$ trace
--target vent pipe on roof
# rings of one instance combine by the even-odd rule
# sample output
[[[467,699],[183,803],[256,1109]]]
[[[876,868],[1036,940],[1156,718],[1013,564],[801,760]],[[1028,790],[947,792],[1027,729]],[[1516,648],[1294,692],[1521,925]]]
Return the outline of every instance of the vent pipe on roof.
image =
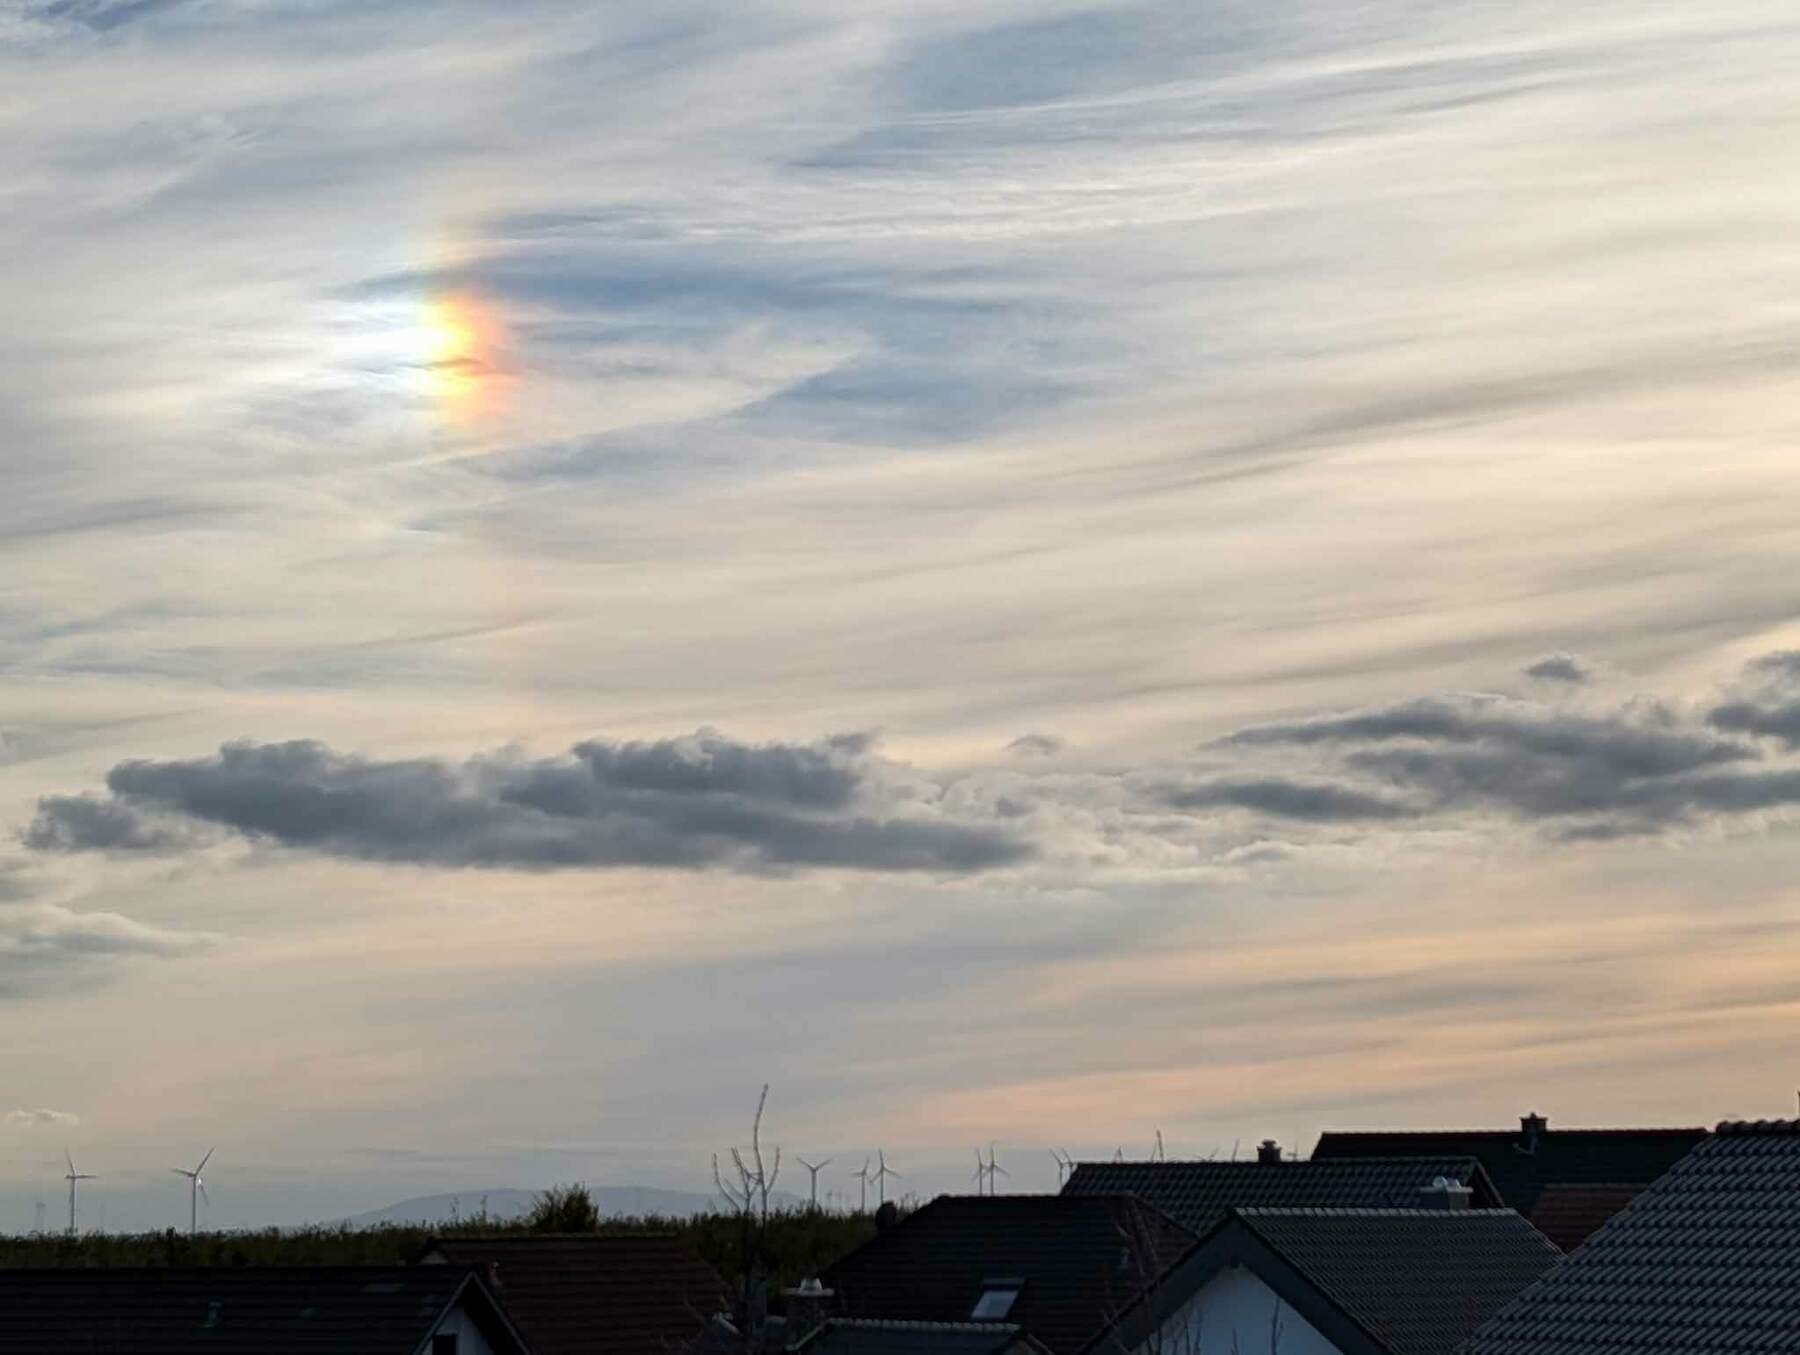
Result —
[[[1527,1153],[1535,1153],[1547,1128],[1547,1118],[1533,1112],[1521,1117],[1521,1148]]]
[[[1282,1150],[1278,1142],[1272,1138],[1263,1140],[1259,1145],[1257,1151],[1257,1162],[1265,1164],[1279,1163],[1282,1159]]]
[[[826,1321],[831,1300],[835,1297],[835,1291],[824,1286],[817,1276],[808,1276],[796,1287],[784,1290],[787,1301],[788,1330],[801,1339],[815,1331]]]
[[[1469,1208],[1472,1192],[1470,1188],[1462,1185],[1447,1177],[1438,1176],[1431,1183],[1420,1188],[1420,1207],[1427,1209],[1444,1210],[1465,1210]]]

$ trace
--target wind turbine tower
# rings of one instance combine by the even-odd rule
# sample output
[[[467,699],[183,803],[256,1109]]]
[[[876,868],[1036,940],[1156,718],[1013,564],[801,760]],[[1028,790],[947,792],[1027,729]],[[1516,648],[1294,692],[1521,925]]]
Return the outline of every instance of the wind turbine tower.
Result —
[[[995,1145],[991,1142],[987,1161],[985,1169],[988,1180],[988,1192],[991,1197],[997,1194],[997,1177],[1006,1177],[1010,1180],[1010,1174],[997,1163]],[[979,1161],[979,1150],[977,1156]]]
[[[65,1177],[69,1186],[69,1218],[68,1231],[70,1236],[74,1236],[77,1228],[77,1182],[98,1179],[97,1175],[77,1173],[69,1151],[65,1148],[65,1159],[69,1168]]]
[[[810,1179],[810,1207],[813,1212],[817,1212],[818,1206],[817,1180],[819,1171],[832,1163],[833,1159],[827,1158],[815,1164],[803,1158],[796,1157],[803,1168],[809,1171]]]
[[[873,1175],[878,1187],[878,1207],[886,1204],[885,1193],[885,1181],[889,1176],[899,1180],[904,1180],[903,1176],[889,1168],[886,1163],[884,1150],[878,1149],[877,1157],[878,1163],[878,1169]]]
[[[190,1239],[197,1234],[197,1208],[199,1199],[205,1196],[210,1207],[210,1198],[207,1194],[202,1174],[210,1158],[216,1150],[216,1146],[209,1149],[194,1169],[170,1168],[172,1172],[188,1179],[190,1187]]]

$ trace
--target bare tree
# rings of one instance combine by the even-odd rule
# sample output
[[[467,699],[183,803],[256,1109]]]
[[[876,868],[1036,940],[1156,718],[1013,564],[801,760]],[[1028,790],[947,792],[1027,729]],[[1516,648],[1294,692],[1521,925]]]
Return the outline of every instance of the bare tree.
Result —
[[[737,1326],[746,1350],[755,1350],[767,1314],[769,1279],[771,1272],[768,1243],[770,1197],[778,1179],[782,1154],[778,1145],[767,1159],[761,1142],[761,1126],[769,1093],[768,1083],[763,1085],[753,1121],[749,1152],[734,1147],[728,1151],[732,1170],[729,1180],[716,1153],[713,1157],[713,1174],[717,1188],[739,1220],[741,1275],[738,1298]]]

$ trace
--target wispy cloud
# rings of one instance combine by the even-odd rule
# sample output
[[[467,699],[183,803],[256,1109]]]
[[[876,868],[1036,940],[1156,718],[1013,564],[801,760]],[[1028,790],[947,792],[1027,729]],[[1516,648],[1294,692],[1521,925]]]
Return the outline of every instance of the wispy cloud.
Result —
[[[80,1118],[73,1113],[46,1108],[12,1109],[0,1116],[0,1122],[12,1127],[33,1128],[71,1128],[80,1125]]]

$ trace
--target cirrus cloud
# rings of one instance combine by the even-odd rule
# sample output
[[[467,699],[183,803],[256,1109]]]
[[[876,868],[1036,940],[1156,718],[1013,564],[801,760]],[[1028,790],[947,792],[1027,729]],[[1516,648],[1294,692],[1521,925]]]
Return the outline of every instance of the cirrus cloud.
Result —
[[[12,1127],[33,1128],[68,1128],[80,1125],[80,1118],[73,1113],[47,1108],[21,1108],[11,1110],[0,1116],[0,1122]]]

